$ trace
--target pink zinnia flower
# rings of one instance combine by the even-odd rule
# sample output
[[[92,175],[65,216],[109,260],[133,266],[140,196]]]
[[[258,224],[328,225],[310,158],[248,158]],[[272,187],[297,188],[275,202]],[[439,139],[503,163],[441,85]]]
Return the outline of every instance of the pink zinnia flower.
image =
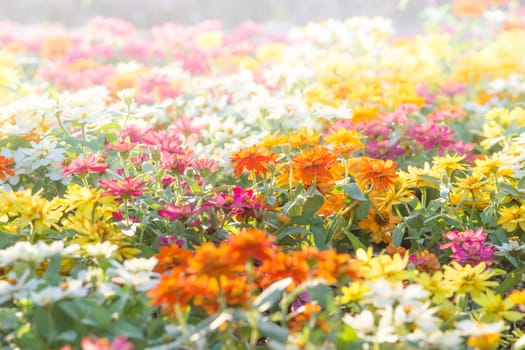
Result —
[[[457,94],[461,94],[465,92],[467,89],[466,85],[465,85],[461,83],[454,82],[456,83],[451,83],[444,85],[440,86],[439,91],[449,97],[451,97]]]
[[[127,337],[117,337],[111,342],[106,338],[86,337],[82,339],[81,346],[82,350],[134,350],[132,343],[128,342]]]
[[[104,172],[107,168],[109,166],[94,154],[89,154],[85,159],[80,157],[72,159],[69,165],[61,165],[64,171],[62,176],[66,177],[70,176],[74,174],[76,175],[83,174],[88,172],[93,173],[99,173]]]
[[[106,190],[104,194],[123,197],[124,198],[137,197],[143,195],[143,190],[141,189],[145,184],[145,182],[140,182],[130,177],[126,177],[123,181],[113,180],[114,179],[104,181],[102,180],[99,181],[100,186]]]
[[[173,221],[180,220],[185,220],[191,216],[196,215],[201,213],[205,210],[205,206],[199,209],[195,209],[195,206],[190,204],[184,204],[180,206],[169,203],[166,205],[165,209],[161,209],[157,212],[159,216],[167,218]]]
[[[191,165],[190,157],[191,159],[191,154],[183,150],[179,153],[174,153],[162,152],[161,157],[162,167],[171,171],[179,174],[183,174],[186,168]]]
[[[451,258],[464,265],[467,264],[476,265],[481,262],[483,262],[491,265],[496,248],[491,243],[485,244],[488,234],[483,232],[483,228],[479,228],[477,231],[469,230],[463,232],[455,231],[450,231],[442,235],[451,242],[440,245],[440,249],[445,249],[450,248],[452,252]]]
[[[212,159],[200,159],[193,161],[193,167],[201,176],[205,177],[210,175],[218,171],[219,167],[216,161]]]
[[[437,146],[439,149],[443,149],[449,146],[455,142],[450,138],[454,135],[454,131],[450,129],[444,125],[439,125],[432,123],[427,124],[414,126],[414,128],[408,131],[408,134],[416,139],[416,141],[422,145],[424,149],[428,150],[433,148]]]
[[[105,148],[107,151],[112,150],[114,150],[120,153],[123,153],[128,152],[132,150],[136,147],[137,143],[133,143],[133,142],[130,143],[122,141],[117,143],[108,144]]]
[[[182,248],[184,246],[185,242],[185,240],[183,239],[179,239],[177,235],[173,234],[174,235],[159,237],[161,247],[162,246],[169,246],[173,244],[177,244],[178,246]]]
[[[258,199],[253,190],[246,190],[240,187],[233,187],[233,194],[216,193],[215,197],[209,199],[207,203],[203,204],[203,207],[210,208],[219,208],[227,212],[232,216],[236,216],[240,219],[247,217],[259,218],[263,214],[264,208],[263,204]]]

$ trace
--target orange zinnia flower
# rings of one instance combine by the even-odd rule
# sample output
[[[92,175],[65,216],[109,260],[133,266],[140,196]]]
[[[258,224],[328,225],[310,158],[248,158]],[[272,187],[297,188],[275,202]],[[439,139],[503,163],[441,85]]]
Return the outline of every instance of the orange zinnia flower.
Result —
[[[378,214],[375,210],[370,210],[368,216],[363,220],[359,222],[358,227],[361,229],[370,231],[372,233],[372,237],[375,243],[379,243],[382,242],[386,243],[390,243],[392,239],[392,233],[396,226],[401,220],[401,218],[397,216],[391,215],[387,213],[382,213]]]
[[[148,295],[152,300],[152,304],[157,305],[162,305],[168,312],[173,310],[173,306],[177,305],[186,308],[194,298],[197,295],[204,295],[208,292],[209,280],[207,276],[201,275],[188,275],[183,267],[175,267],[170,275],[161,276],[160,280],[156,287],[149,291]]]
[[[260,283],[261,287],[265,288],[278,281],[289,276],[293,279],[293,284],[292,288],[302,283],[308,279],[310,269],[308,263],[301,255],[297,254],[297,251],[285,252],[277,252],[272,262],[268,261],[257,269],[257,273],[260,274]]]
[[[169,246],[160,246],[159,253],[154,256],[158,261],[154,271],[161,273],[171,269],[176,266],[185,266],[189,260],[193,255],[191,251],[180,247],[176,243]]]
[[[364,189],[371,185],[374,191],[384,191],[396,185],[394,180],[399,176],[396,173],[396,163],[391,160],[372,159],[367,157],[363,157],[354,161],[354,177],[361,188]]]
[[[317,317],[322,310],[321,306],[317,304],[310,303],[306,303],[295,312],[293,316],[289,321],[288,327],[291,333],[296,333],[304,330],[305,326],[310,322],[312,318]],[[325,325],[324,321],[317,319],[315,325],[316,329],[321,328],[327,328],[325,327],[318,327],[321,325]]]
[[[268,163],[275,163],[278,156],[277,154],[261,149],[256,145],[250,147],[244,148],[239,151],[232,154],[230,159],[236,176],[239,177],[244,169],[251,171],[255,171],[255,176],[257,176],[261,173],[266,173],[268,170]]]
[[[316,277],[324,279],[329,284],[335,283],[339,280],[349,278],[356,279],[360,278],[358,266],[359,266],[356,260],[353,261],[348,254],[338,254],[334,249],[319,251],[317,259],[317,269],[315,272]]]
[[[323,216],[328,217],[333,214],[334,214],[344,207],[344,203],[345,195],[341,193],[334,194],[330,193],[325,195],[325,200],[321,208],[319,209],[318,214]]]
[[[321,146],[306,150],[302,153],[296,155],[293,159],[293,177],[307,185],[313,185],[314,180],[319,183],[324,182],[330,182],[337,179],[342,175],[337,173],[342,168],[339,163],[336,162],[337,157],[325,147]]]
[[[214,277],[219,275],[232,276],[243,270],[245,264],[240,264],[232,258],[232,252],[230,247],[224,243],[217,247],[212,242],[206,242],[197,249],[193,258],[188,261],[188,272],[194,274],[200,274]]]
[[[219,302],[219,298],[224,298],[224,301],[227,306],[240,306],[245,308],[248,306],[248,302],[250,295],[250,289],[249,289],[246,276],[242,276],[234,278],[228,278],[222,275],[215,278],[209,277],[207,281],[207,289],[201,293],[196,294],[193,301],[194,305],[198,306],[204,309],[208,314],[212,314],[218,311],[220,305]]]
[[[7,177],[6,174],[10,176],[14,176],[15,172],[11,169],[6,166],[13,164],[13,159],[10,159],[3,156],[0,156],[0,179],[5,181]]]
[[[275,254],[273,246],[273,239],[266,236],[265,231],[250,228],[241,232],[239,235],[233,236],[224,244],[228,245],[231,252],[231,255],[237,263],[244,263],[251,259],[256,259],[260,261],[272,261]]]

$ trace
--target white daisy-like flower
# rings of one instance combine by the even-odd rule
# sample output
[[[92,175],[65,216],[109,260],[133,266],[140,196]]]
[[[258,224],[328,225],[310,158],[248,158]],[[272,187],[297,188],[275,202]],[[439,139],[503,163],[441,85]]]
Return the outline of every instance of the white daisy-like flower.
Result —
[[[118,247],[119,246],[115,245],[108,241],[104,241],[106,242],[100,243],[88,244],[84,247],[87,253],[92,256],[103,256],[107,258],[108,258],[112,257],[115,252],[117,251]]]
[[[503,253],[516,252],[525,251],[525,244],[521,244],[516,240],[511,240],[506,243],[502,243],[502,245],[500,246],[495,246],[495,247],[498,251],[496,254],[500,253],[505,254]]]
[[[464,336],[479,336],[487,334],[499,334],[504,328],[504,322],[490,323],[484,323],[471,320],[463,320],[456,323],[456,329]]]

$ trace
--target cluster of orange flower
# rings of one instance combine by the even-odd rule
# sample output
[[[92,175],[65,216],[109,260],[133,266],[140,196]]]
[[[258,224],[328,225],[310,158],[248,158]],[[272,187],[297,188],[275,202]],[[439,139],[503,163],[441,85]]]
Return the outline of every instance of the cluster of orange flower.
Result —
[[[368,193],[374,205],[367,218],[359,223],[360,228],[371,232],[376,243],[391,242],[392,231],[401,218],[392,214],[392,205],[403,201],[403,197],[410,198],[412,194],[405,190],[396,191],[398,178],[395,161],[355,156],[354,153],[362,149],[361,136],[357,131],[339,128],[323,138],[320,134],[312,130],[304,129],[287,137],[278,135],[266,138],[261,144],[242,149],[230,156],[235,175],[239,177],[245,170],[256,178],[260,175],[266,177],[275,176],[277,187],[293,186],[301,183],[306,187],[314,186],[325,196],[325,202],[318,214],[329,216],[344,209],[344,194],[334,191],[336,182],[353,178],[363,192]],[[278,154],[271,150],[280,148],[282,153]],[[286,151],[287,146],[294,151]],[[322,144],[323,139],[328,145]]]
[[[320,251],[314,248],[294,251],[283,252],[263,230],[247,229],[216,246],[210,242],[204,243],[193,252],[175,245],[160,248],[156,270],[163,274],[159,283],[149,294],[154,304],[163,306],[168,312],[173,311],[176,306],[185,309],[190,306],[200,307],[210,314],[222,307],[236,306],[247,307],[254,296],[263,289],[280,280],[289,277],[293,280],[289,288],[293,289],[302,283],[312,279],[321,279],[330,284],[346,281],[359,278],[358,270],[359,263],[346,254],[339,254],[333,250]]]

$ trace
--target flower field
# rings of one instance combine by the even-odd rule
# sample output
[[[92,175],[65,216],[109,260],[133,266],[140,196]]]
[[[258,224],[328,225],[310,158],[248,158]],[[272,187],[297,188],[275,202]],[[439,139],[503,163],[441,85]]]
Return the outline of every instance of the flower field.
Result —
[[[502,0],[458,1],[425,11],[426,30],[417,36],[398,36],[387,18],[354,18],[311,23],[282,32],[250,21],[228,30],[217,20],[191,25],[171,23],[141,29],[121,19],[96,17],[78,29],[0,22],[0,345],[6,349],[64,350],[201,349],[525,349],[525,10],[516,2]]]

